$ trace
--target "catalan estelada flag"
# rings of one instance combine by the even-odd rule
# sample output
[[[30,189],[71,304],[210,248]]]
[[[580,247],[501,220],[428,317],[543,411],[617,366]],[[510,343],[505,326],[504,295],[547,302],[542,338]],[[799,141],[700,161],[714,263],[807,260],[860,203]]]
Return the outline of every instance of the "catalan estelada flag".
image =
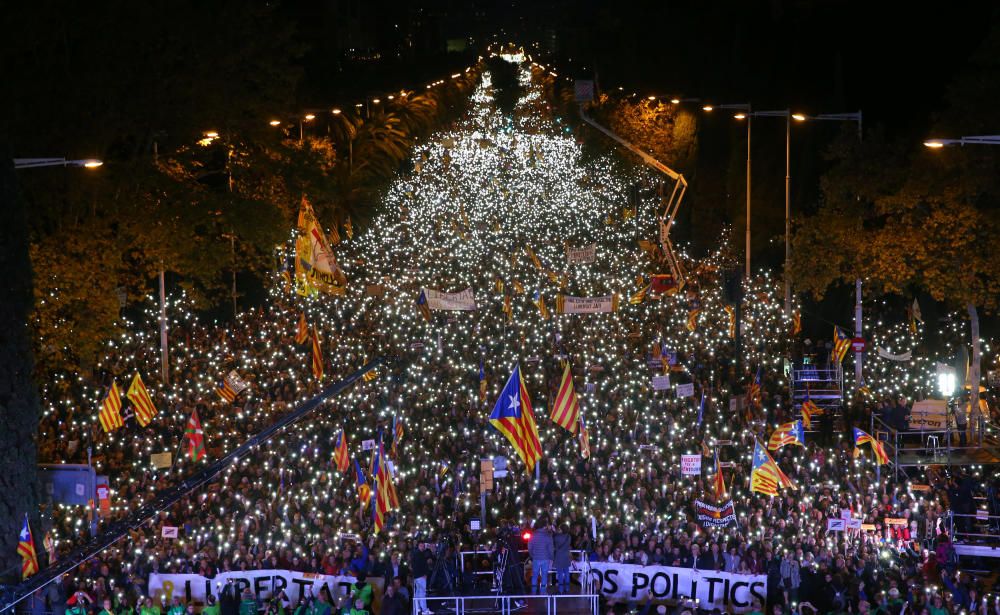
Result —
[[[888,456],[884,448],[883,443],[874,438],[869,434],[857,428],[854,428],[855,449],[854,456],[860,455],[860,445],[867,443],[871,445],[873,452],[875,456],[877,465],[886,465],[889,461]]]
[[[721,501],[724,497],[727,491],[727,490],[718,455],[717,450],[715,453],[715,475],[713,479],[713,495],[717,501]]]
[[[219,396],[224,400],[231,403],[237,398],[237,392],[232,387],[227,379],[223,379],[217,386],[216,391]]]
[[[22,565],[21,569],[22,579],[26,579],[39,571],[39,566],[32,535],[28,521],[28,516],[25,512],[24,522],[19,537],[17,548],[17,552],[22,558]]]
[[[779,488],[794,488],[794,483],[783,472],[759,441],[755,440],[755,445],[751,475],[751,491],[771,496],[776,496]]]
[[[356,473],[356,485],[358,492],[359,501],[362,511],[367,506],[371,499],[371,488],[367,483],[365,477],[358,461],[355,458],[354,465]]]
[[[130,386],[127,392],[127,397],[133,405],[138,423],[143,427],[147,426],[158,412],[152,401],[138,373],[136,373]]]
[[[101,403],[99,413],[99,420],[101,425],[105,432],[111,432],[123,426],[123,422],[120,411],[121,405],[120,392],[115,381],[113,379],[112,384]]]
[[[543,456],[535,419],[526,387],[518,365],[516,364],[489,417],[490,423],[508,439],[529,472],[534,470],[535,463]]]
[[[323,365],[323,358],[318,333],[315,327],[313,327],[312,332],[311,357],[311,368],[313,376],[317,380],[322,380],[324,372]]]
[[[825,412],[809,399],[807,398],[802,404],[801,408],[802,418],[802,422],[805,429],[811,429],[812,427],[811,423],[812,417],[821,415]]]
[[[346,442],[346,430],[342,429],[338,437],[334,450],[334,463],[340,473],[345,473],[348,471],[350,460],[347,443]]]
[[[832,355],[834,363],[838,365],[842,362],[851,346],[851,340],[846,332],[835,325],[834,338],[834,346]]]
[[[577,432],[580,410],[579,400],[574,388],[569,361],[564,361],[564,368],[561,383],[551,410],[550,417],[553,422],[574,434]]]
[[[794,444],[804,447],[804,435],[803,424],[801,420],[797,420],[780,425],[770,436],[767,447],[771,451],[778,450],[786,445]]]
[[[187,455],[195,462],[201,460],[206,454],[204,442],[204,435],[196,408],[190,416],[185,432],[185,438],[187,445]]]
[[[427,302],[425,291],[422,289],[416,301],[417,308],[422,316],[424,317],[425,321],[430,322],[432,316],[431,314],[431,310]]]
[[[794,336],[800,334],[802,329],[801,324],[801,315],[799,311],[795,311],[792,315],[792,320],[791,335]]]
[[[296,344],[300,345],[305,344],[309,337],[309,328],[306,319],[304,310],[300,315],[300,318],[298,322],[294,340]]]

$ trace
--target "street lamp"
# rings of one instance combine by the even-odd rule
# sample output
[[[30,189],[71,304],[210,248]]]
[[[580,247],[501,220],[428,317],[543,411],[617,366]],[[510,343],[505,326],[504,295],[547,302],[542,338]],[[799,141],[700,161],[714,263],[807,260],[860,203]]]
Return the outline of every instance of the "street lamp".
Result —
[[[781,110],[749,112],[750,111],[737,113],[734,117],[740,120],[747,119],[749,124],[750,117],[785,117],[786,131],[785,152],[786,156],[785,195],[785,254],[784,277],[784,314],[790,318],[791,312],[790,261],[791,257],[790,242],[790,134],[791,120],[804,121],[806,116],[799,114],[792,114],[789,109]]]
[[[304,139],[304,133],[303,122],[310,122],[315,119],[316,116],[312,113],[306,113],[299,121],[299,134],[300,145]]]
[[[812,115],[800,114],[802,119],[798,121],[811,121],[815,120],[822,121],[853,121],[857,122],[858,130],[858,137],[860,142],[863,137],[863,115],[861,110],[856,112],[824,114]]]
[[[14,168],[19,169],[49,167],[61,166],[62,167],[71,167],[96,168],[104,165],[103,161],[96,159],[86,159],[68,160],[65,158],[14,158]]]
[[[753,114],[751,112],[751,105],[748,103],[741,103],[737,104],[723,104],[717,105],[707,104],[702,107],[704,112],[711,112],[717,109],[732,109],[746,112],[744,116],[747,120],[747,141],[746,174],[746,213],[745,252],[745,277],[749,282],[751,271],[751,118]]]
[[[982,135],[978,136],[966,136],[956,139],[931,139],[924,142],[925,146],[932,149],[939,149],[947,146],[982,145],[1000,145],[1000,135]]]

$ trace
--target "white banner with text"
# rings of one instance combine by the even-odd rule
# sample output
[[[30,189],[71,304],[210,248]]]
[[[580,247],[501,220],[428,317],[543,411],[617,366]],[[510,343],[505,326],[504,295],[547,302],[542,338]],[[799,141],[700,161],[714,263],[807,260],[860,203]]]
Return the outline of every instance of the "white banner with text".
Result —
[[[299,596],[318,596],[325,586],[333,598],[348,595],[350,586],[357,580],[352,577],[323,575],[285,570],[267,569],[262,570],[223,572],[211,578],[195,574],[164,574],[150,573],[148,583],[148,595],[157,598],[161,595],[166,595],[168,605],[172,603],[174,596],[179,596],[185,601],[194,601],[204,603],[209,593],[218,598],[227,584],[232,582],[239,597],[248,588],[258,601],[269,599],[283,590],[293,605],[297,603]],[[383,580],[375,577],[367,579],[374,587],[375,595],[381,596]]]
[[[755,600],[764,605],[767,593],[767,575],[748,575],[662,566],[643,566],[592,561],[590,574],[599,592],[609,599],[632,601],[642,603],[648,599],[657,600],[679,600],[690,598],[700,600],[700,609],[709,610],[717,608],[724,612],[739,613],[750,611]]]

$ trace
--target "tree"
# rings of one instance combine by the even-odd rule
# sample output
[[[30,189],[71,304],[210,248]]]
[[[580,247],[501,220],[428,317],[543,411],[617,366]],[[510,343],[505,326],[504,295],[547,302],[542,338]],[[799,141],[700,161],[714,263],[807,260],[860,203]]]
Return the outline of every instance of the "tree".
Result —
[[[0,432],[0,491],[0,581],[19,581],[20,559],[16,553],[20,524],[26,511],[32,519],[37,519],[36,466],[36,449],[35,438],[39,422],[40,410],[36,387],[32,379],[33,360],[27,323],[32,304],[32,278],[24,211],[18,202],[14,172],[8,149],[2,147],[7,162],[0,169],[0,270],[5,271],[0,289],[3,299],[0,303],[0,423],[4,424]],[[4,579],[12,567],[15,573]]]
[[[1000,205],[1000,184],[996,172],[996,154],[986,147],[932,152],[916,143],[890,143],[878,131],[859,147],[840,140],[829,152],[833,165],[822,181],[822,203],[818,212],[798,223],[793,241],[796,254],[809,256],[794,259],[792,275],[798,288],[820,296],[833,284],[864,276],[878,293],[903,294],[920,290],[949,305],[965,308],[970,318],[973,353],[969,381],[974,392],[979,387],[979,310],[996,311],[1000,297],[1000,250],[995,246],[1000,226],[996,213]],[[980,134],[991,130],[992,112],[984,102],[1000,96],[1000,31],[996,28],[973,59],[969,70],[960,75],[949,91],[950,107],[935,121],[934,134]]]

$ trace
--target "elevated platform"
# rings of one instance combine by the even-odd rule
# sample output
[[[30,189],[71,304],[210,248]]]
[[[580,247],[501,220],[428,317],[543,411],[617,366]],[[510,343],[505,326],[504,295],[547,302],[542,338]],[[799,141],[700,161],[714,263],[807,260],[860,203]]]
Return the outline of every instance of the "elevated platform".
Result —
[[[945,448],[938,449],[935,454],[931,455],[924,453],[924,449],[910,448],[902,448],[898,451],[897,462],[901,468],[910,467],[920,467],[930,465],[954,465],[958,466],[977,465],[995,465],[1000,464],[1000,449],[993,447],[985,446],[981,448],[953,450],[949,456]]]
[[[798,409],[807,399],[820,408],[827,410],[840,408],[843,399],[842,384],[842,372],[838,369],[820,369],[810,365],[805,365],[800,368],[793,368],[792,373],[792,400],[794,408]]]

